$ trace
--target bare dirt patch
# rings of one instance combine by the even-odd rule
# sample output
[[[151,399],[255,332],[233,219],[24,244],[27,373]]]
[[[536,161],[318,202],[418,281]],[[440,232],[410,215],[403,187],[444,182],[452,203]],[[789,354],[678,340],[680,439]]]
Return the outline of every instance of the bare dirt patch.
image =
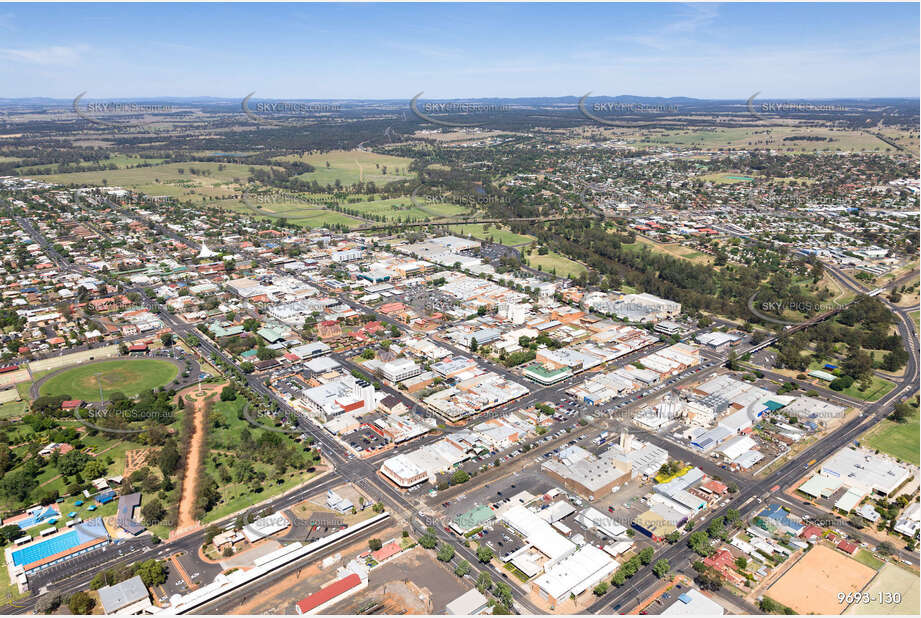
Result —
[[[195,520],[195,507],[198,491],[198,475],[202,461],[202,448],[205,437],[208,400],[219,393],[226,383],[204,386],[199,393],[197,385],[179,393],[183,400],[192,402],[194,418],[192,434],[189,441],[182,485],[182,491],[178,513],[178,520],[174,535],[179,535],[199,527],[200,523]]]
[[[837,550],[821,545],[817,545],[809,551],[775,583],[767,590],[766,595],[802,614],[821,614],[830,615],[841,614],[848,606],[838,602],[838,593],[860,592],[876,574],[875,570],[858,562]]]

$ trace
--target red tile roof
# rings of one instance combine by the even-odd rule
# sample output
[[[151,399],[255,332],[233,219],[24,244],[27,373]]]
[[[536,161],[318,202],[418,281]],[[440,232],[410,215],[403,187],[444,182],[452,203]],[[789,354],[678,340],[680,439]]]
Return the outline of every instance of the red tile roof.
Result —
[[[361,580],[357,574],[354,573],[334,582],[303,599],[296,604],[300,614],[305,614],[314,609],[344,593],[360,584]]]

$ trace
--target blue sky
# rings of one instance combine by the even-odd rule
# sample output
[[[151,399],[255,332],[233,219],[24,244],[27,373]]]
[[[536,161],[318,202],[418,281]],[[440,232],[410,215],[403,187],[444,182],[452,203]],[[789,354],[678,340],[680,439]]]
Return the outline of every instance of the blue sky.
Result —
[[[423,90],[426,99],[601,94],[744,99],[759,90],[761,98],[919,96],[919,9],[917,4],[374,4],[68,4],[0,4],[0,98],[39,96],[70,98],[85,90],[89,97],[202,96],[241,97],[255,90],[258,97],[355,99],[408,98]]]

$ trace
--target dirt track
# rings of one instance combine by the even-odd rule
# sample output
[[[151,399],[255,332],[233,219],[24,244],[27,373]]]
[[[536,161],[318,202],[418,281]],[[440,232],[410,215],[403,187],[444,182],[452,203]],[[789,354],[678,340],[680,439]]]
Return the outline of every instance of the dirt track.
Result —
[[[193,401],[194,422],[192,435],[190,439],[182,486],[182,493],[179,505],[177,526],[172,534],[177,536],[201,526],[199,522],[195,520],[195,508],[198,486],[198,473],[202,459],[202,445],[205,438],[206,408],[208,399],[218,394],[225,385],[225,383],[203,387],[199,395],[197,385],[179,393],[184,401]]]

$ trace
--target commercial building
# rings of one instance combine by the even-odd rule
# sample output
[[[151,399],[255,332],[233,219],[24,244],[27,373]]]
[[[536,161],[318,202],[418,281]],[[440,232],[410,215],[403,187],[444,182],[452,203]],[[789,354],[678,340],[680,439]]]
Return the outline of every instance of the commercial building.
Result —
[[[380,369],[382,377],[386,380],[395,384],[416,376],[420,374],[422,370],[420,366],[410,359],[402,358],[381,365]]]
[[[153,605],[150,599],[149,592],[139,575],[114,585],[100,588],[98,594],[103,611],[107,615],[115,614],[126,615],[134,615],[144,613]]]
[[[705,596],[697,589],[690,588],[678,596],[673,603],[660,612],[660,615],[690,615],[699,616],[716,615],[720,616],[725,614],[725,610],[720,604]]]
[[[468,591],[456,599],[447,604],[445,611],[446,615],[457,615],[461,616],[478,615],[483,614],[490,606],[487,598],[474,588]]]
[[[606,579],[618,568],[619,564],[604,551],[590,544],[586,544],[580,547],[548,568],[532,582],[532,590],[541,598],[555,605],[567,600],[573,595],[577,597]]]
[[[375,391],[372,385],[365,381],[350,375],[345,375],[335,380],[303,391],[303,395],[299,400],[308,411],[319,417],[324,422],[344,413],[349,412],[360,414],[371,412],[376,408]]]

